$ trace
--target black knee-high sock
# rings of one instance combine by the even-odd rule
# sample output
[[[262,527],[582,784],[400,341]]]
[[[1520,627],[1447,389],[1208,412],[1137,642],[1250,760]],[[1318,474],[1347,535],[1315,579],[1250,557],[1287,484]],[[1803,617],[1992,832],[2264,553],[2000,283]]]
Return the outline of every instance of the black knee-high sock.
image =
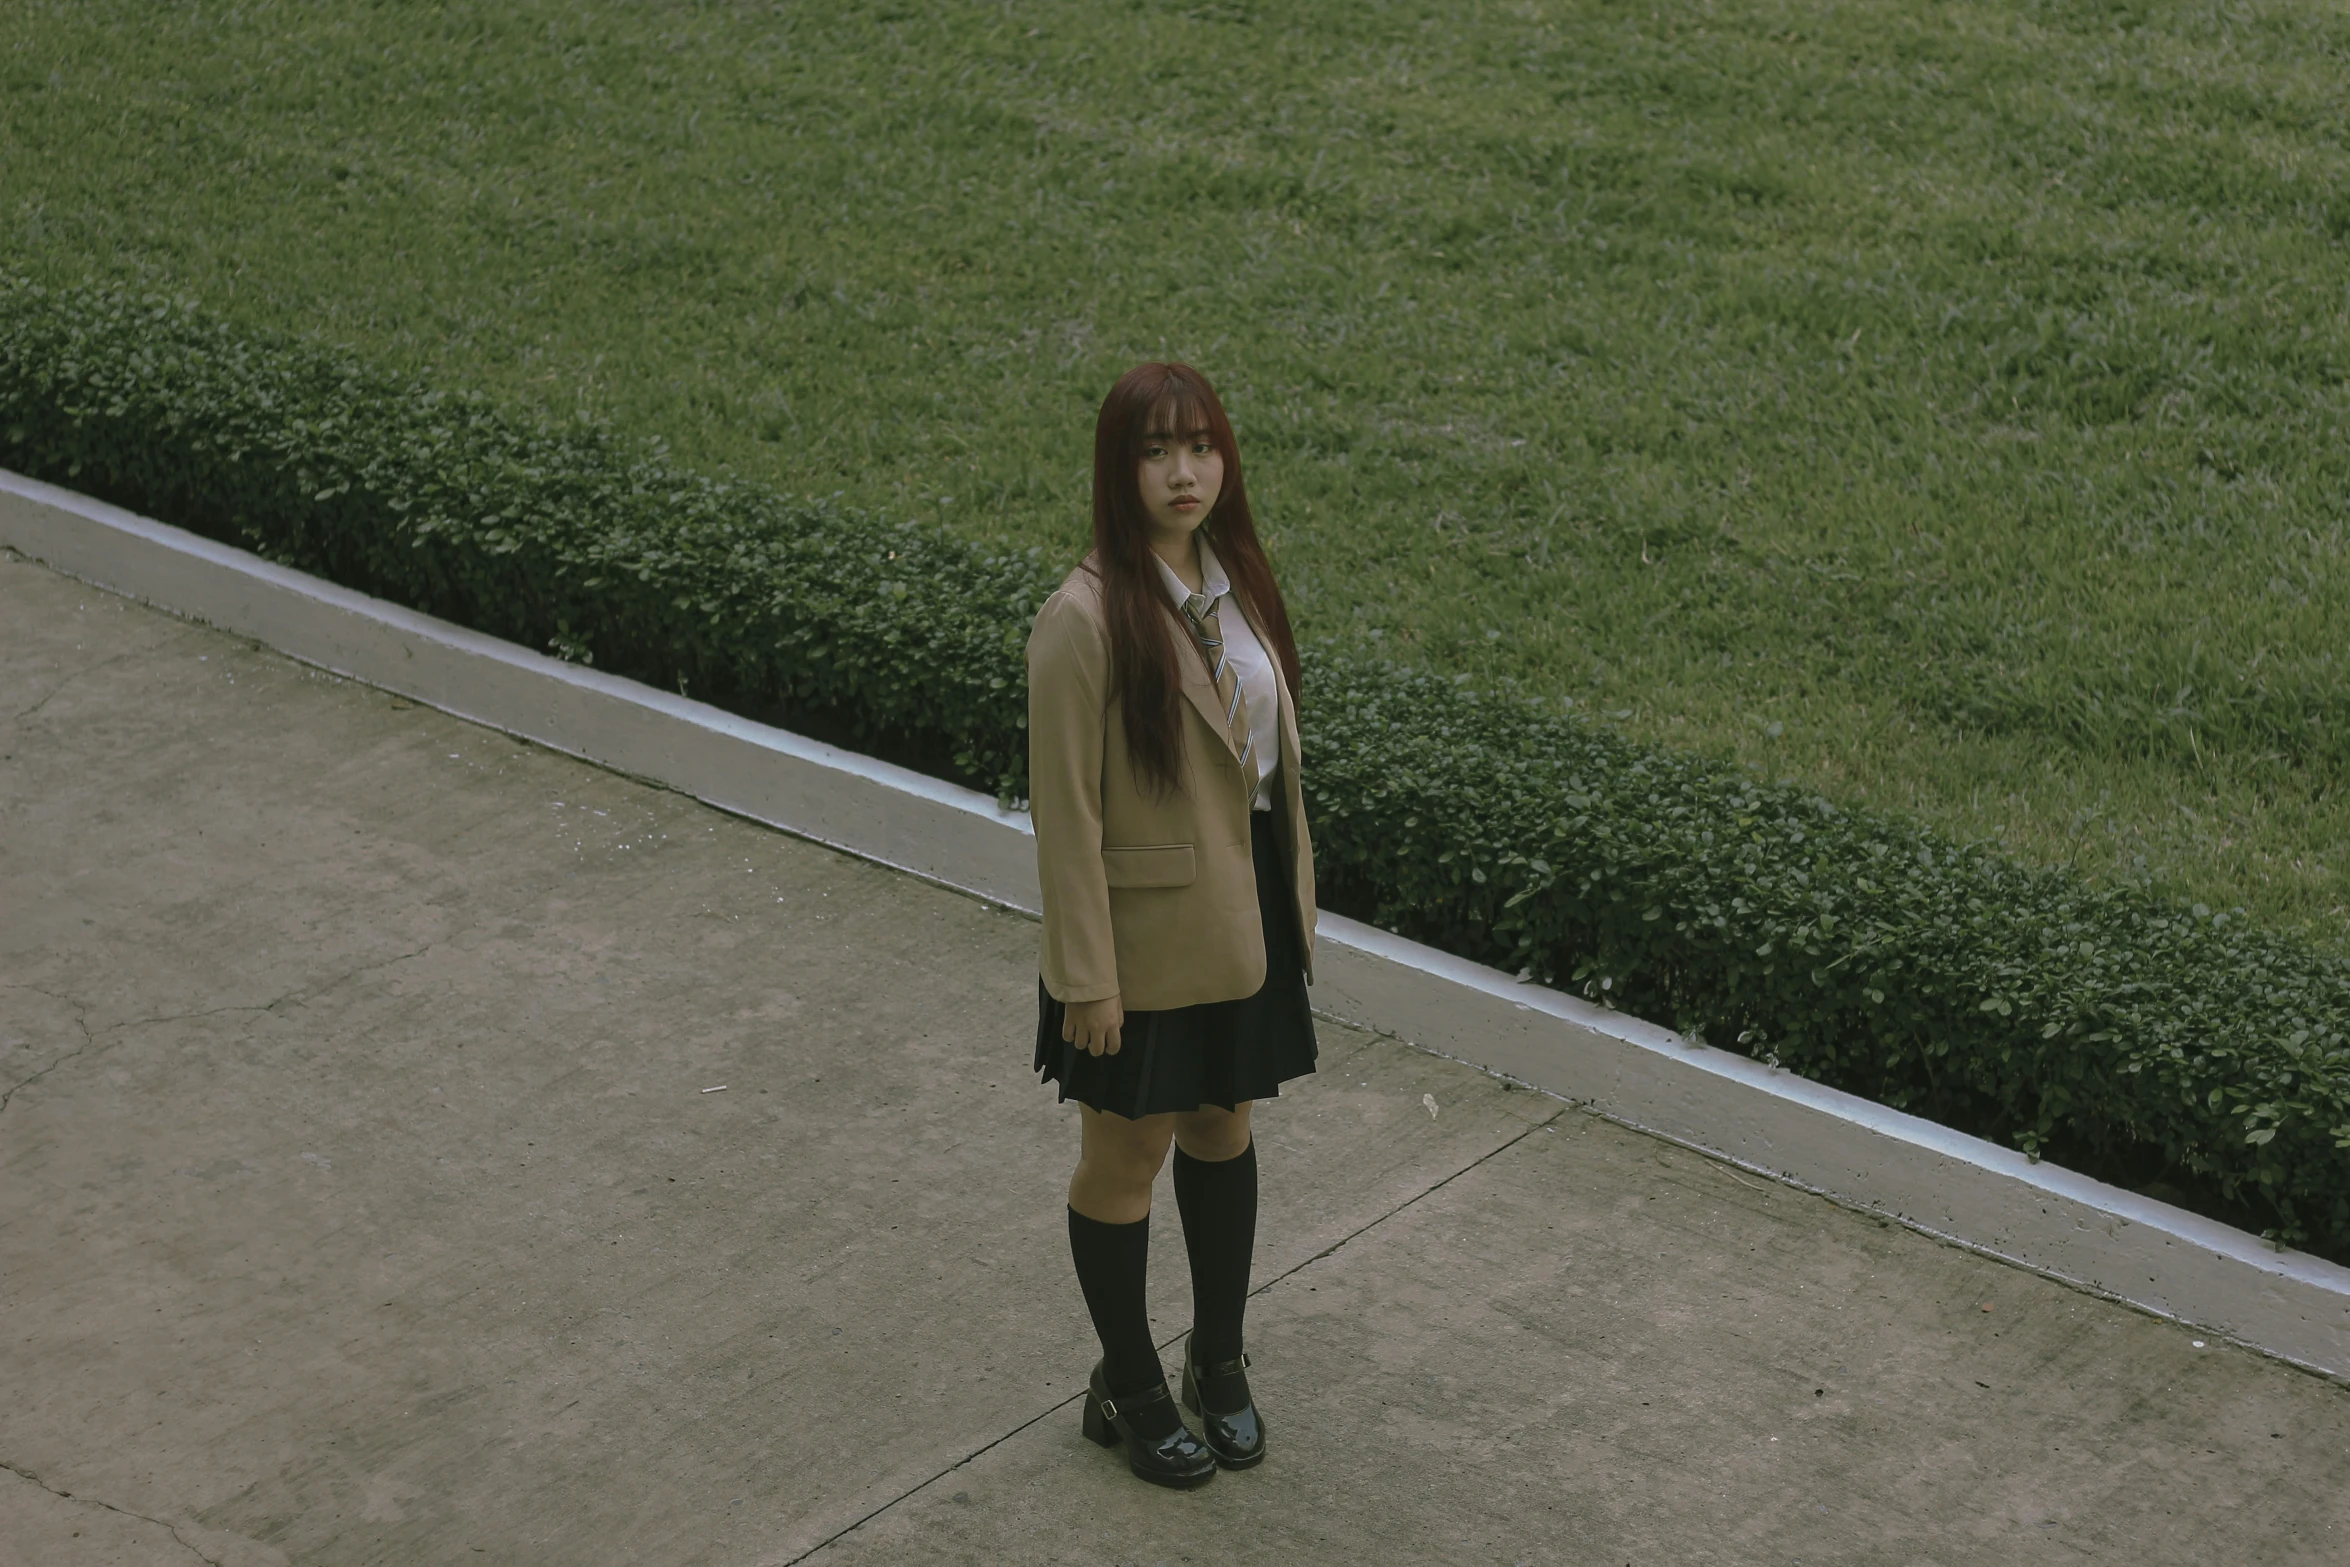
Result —
[[[1148,1324],[1146,1293],[1149,1218],[1117,1225],[1092,1219],[1071,1208],[1068,1214],[1070,1247],[1080,1285],[1104,1352],[1104,1376],[1112,1395],[1140,1393],[1163,1381],[1165,1375]]]
[[[1195,1159],[1178,1148],[1173,1157],[1173,1180],[1192,1272],[1195,1314],[1193,1359],[1205,1364],[1237,1358],[1243,1351],[1243,1320],[1251,1273],[1257,1204],[1257,1163],[1253,1143],[1235,1158],[1212,1162]]]

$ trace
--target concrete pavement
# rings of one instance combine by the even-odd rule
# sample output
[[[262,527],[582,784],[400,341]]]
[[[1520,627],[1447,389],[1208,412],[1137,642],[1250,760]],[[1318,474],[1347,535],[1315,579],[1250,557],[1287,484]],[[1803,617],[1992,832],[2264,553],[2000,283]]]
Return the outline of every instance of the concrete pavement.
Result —
[[[1025,920],[329,676],[9,559],[0,565],[0,1368],[0,1563],[730,1563],[955,1561],[1974,1562],[2061,1560],[2336,1562],[2350,1552],[2350,1395],[2328,1383],[1704,1160],[1397,1044],[1326,1026],[1323,1070],[1260,1116],[1266,1195],[1252,1333],[1274,1456],[1183,1497],[1144,1488],[1079,1436],[1072,1398],[1093,1355],[1062,1245],[1060,1201],[1075,1125],[1026,1072],[1036,932]],[[1181,1245],[1163,1202],[1154,1285],[1163,1337],[1184,1329]]]

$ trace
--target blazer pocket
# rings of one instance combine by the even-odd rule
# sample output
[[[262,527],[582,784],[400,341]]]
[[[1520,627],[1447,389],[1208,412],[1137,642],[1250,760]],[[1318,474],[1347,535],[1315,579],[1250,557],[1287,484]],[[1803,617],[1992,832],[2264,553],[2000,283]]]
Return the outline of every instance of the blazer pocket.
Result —
[[[1194,847],[1189,844],[1104,848],[1101,852],[1108,886],[1112,888],[1142,889],[1182,887],[1192,885],[1196,878]]]

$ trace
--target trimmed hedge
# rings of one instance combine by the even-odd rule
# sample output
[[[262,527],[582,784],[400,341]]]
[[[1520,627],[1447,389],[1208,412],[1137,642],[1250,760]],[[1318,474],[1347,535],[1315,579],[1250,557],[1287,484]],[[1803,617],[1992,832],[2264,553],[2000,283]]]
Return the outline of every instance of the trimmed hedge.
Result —
[[[2208,1211],[2340,1258],[2350,1253],[2350,965],[2199,907],[2182,909],[1950,843],[1923,829],[1704,761],[1640,747],[1606,731],[1416,670],[1317,659],[1307,773],[1317,810],[1318,863],[1335,891],[1379,923],[1895,1106],[2127,1184],[2178,1185]]]
[[[2129,1184],[2173,1184],[2195,1207],[2350,1260],[2350,964],[2212,915],[2039,870],[1705,760],[1651,750],[1513,695],[1319,650],[1309,655],[1304,722],[1307,782],[1329,901],[1407,934],[1590,996],[1873,1098]],[[485,401],[375,374],[336,354],[235,330],[188,307],[103,289],[54,291],[0,278],[0,461],[481,630],[884,751],[1015,796],[1024,792],[1022,647],[1032,614],[1061,572],[1036,554],[989,553],[945,533],[686,473],[599,428],[518,422]]]
[[[107,290],[52,291],[0,276],[0,461],[360,590],[523,644],[1015,792],[1025,774],[1023,645],[1029,620],[1059,577],[1036,552],[990,553],[943,532],[676,470],[658,451],[584,423],[552,428],[513,420],[484,399],[376,374],[341,355],[244,333],[184,305]]]

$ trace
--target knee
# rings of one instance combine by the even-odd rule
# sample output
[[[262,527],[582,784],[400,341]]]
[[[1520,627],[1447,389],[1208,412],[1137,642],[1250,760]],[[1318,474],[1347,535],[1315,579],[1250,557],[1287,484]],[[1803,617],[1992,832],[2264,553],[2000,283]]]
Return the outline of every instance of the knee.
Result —
[[[1155,1135],[1142,1135],[1119,1139],[1109,1145],[1088,1148],[1083,1161],[1095,1169],[1101,1177],[1121,1187],[1148,1189],[1166,1160],[1171,1133],[1161,1132]]]
[[[1237,1157],[1248,1150],[1252,1136],[1249,1121],[1245,1114],[1219,1113],[1193,1117],[1181,1130],[1179,1142],[1184,1152],[1192,1158],[1204,1162],[1221,1162]]]

